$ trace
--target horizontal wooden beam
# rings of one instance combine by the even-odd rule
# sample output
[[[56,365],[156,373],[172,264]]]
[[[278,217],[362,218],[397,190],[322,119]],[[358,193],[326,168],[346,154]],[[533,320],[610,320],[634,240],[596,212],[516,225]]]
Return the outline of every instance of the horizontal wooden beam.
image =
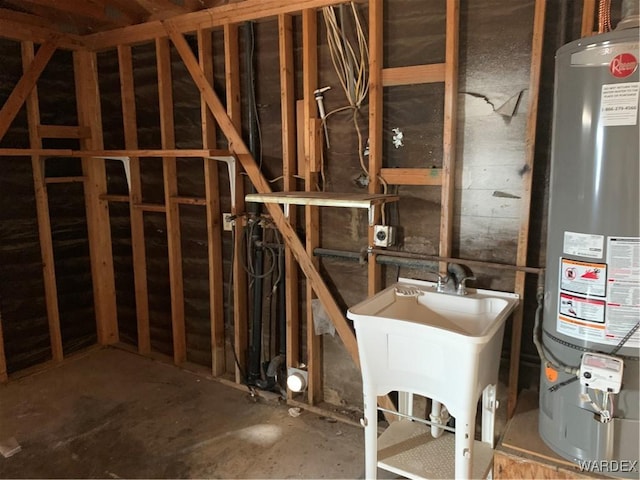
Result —
[[[39,48],[33,60],[22,76],[5,102],[0,112],[0,140],[4,137],[15,117],[22,107],[28,95],[30,94],[42,72],[51,58],[57,47],[57,39],[53,38]]]
[[[427,83],[444,82],[445,78],[445,63],[432,64],[409,66],[404,67],[386,68],[382,69],[382,83],[384,87]]]
[[[52,184],[73,183],[81,183],[85,181],[85,176],[64,176],[62,177],[45,177],[44,180],[45,184]]]
[[[387,183],[391,185],[430,185],[437,186],[442,184],[442,169],[438,168],[382,168],[380,172],[382,179]]]
[[[233,155],[227,150],[209,149],[161,150],[163,149],[145,150],[81,150],[59,149],[30,149],[8,148],[0,148],[0,156],[30,156],[35,155],[53,157],[97,157],[101,158],[108,157],[183,157],[187,158],[222,157],[227,157]]]
[[[147,212],[162,212],[162,213],[166,212],[166,208],[165,205],[161,204],[141,203],[137,204],[134,204],[133,207],[141,210]]]
[[[203,197],[192,197],[174,196],[170,200],[178,204],[191,205],[199,205],[206,206],[206,199]]]
[[[77,50],[86,48],[81,36],[69,34],[65,34],[50,28],[28,23],[19,22],[11,19],[7,19],[4,15],[0,15],[0,37],[16,41],[31,41],[39,44],[43,44],[51,40],[52,36],[58,36],[58,47],[67,50]]]
[[[38,125],[37,129],[37,133],[40,138],[73,138],[77,139],[82,138],[89,138],[91,133],[89,127],[79,126],[49,125]]]
[[[344,3],[344,0],[246,0],[242,2],[235,2],[199,11],[176,16],[163,23],[171,23],[172,27],[179,33],[190,33],[202,29],[206,29],[268,17],[276,17],[280,14],[298,12],[310,8],[317,8]],[[151,41],[159,37],[166,37],[167,33],[161,21],[153,21],[142,24],[130,26],[84,36],[83,40],[89,49],[98,50],[112,48],[118,45],[126,45]]]
[[[103,194],[99,196],[99,199],[102,200],[113,202],[122,202],[127,203],[130,201],[130,197],[127,195],[107,194]]]

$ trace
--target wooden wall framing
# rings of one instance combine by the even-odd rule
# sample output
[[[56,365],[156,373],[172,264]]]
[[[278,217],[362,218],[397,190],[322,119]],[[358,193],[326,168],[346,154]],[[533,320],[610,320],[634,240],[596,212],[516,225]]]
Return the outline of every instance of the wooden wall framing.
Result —
[[[303,143],[305,190],[314,191],[320,164],[321,132],[313,92],[317,86],[317,8],[338,3],[342,0],[250,0],[164,20],[78,38],[33,30],[33,40],[42,43],[36,54],[30,40],[23,43],[24,75],[0,112],[0,139],[25,100],[29,111],[30,149],[1,149],[0,155],[21,154],[32,158],[53,358],[61,361],[62,355],[44,173],[40,159],[45,155],[81,156],[85,191],[99,344],[111,344],[119,341],[109,223],[109,201],[128,201],[130,210],[139,354],[151,355],[143,216],[145,211],[160,211],[166,213],[170,272],[174,363],[187,362],[180,229],[180,204],[202,205],[206,208],[209,264],[212,375],[221,376],[226,371],[222,274],[222,250],[218,166],[215,160],[215,128],[219,128],[228,140],[228,150],[237,160],[233,214],[241,215],[244,211],[243,169],[258,193],[272,191],[241,137],[238,32],[239,22],[266,17],[277,17],[280,67],[284,190],[291,191],[297,186],[294,177],[300,161],[296,157],[296,123],[293,72],[292,14],[302,12],[303,40],[303,119]],[[459,0],[447,0],[445,63],[384,69],[382,42],[383,0],[369,0],[370,82],[369,128],[370,132],[369,193],[380,193],[382,183],[441,187],[440,256],[450,257],[454,190]],[[298,366],[301,350],[298,340],[301,325],[298,313],[298,268],[306,275],[307,325],[306,352],[310,378],[309,403],[322,401],[321,338],[313,334],[311,301],[317,297],[323,303],[355,365],[359,364],[355,335],[322,279],[313,251],[319,244],[317,207],[305,206],[306,246],[301,243],[294,229],[297,220],[294,208],[285,215],[281,207],[269,203],[267,210],[286,242],[287,329],[287,366]],[[435,174],[433,169],[384,169],[382,162],[382,91],[385,86],[444,81],[443,165]],[[39,124],[36,81],[57,47],[73,49],[79,125],[50,129]],[[157,57],[162,149],[155,151],[138,151],[131,44],[155,41]],[[175,150],[169,51],[173,45],[201,93],[203,150]],[[116,152],[103,150],[95,51],[116,48],[118,56],[126,150]],[[235,370],[235,382],[241,382],[247,345],[247,285],[245,272],[236,257],[233,264],[234,347],[239,364]],[[177,157],[204,158],[205,198],[184,199],[178,196],[176,179]],[[165,198],[163,205],[144,205],[141,196],[140,158],[155,155],[163,158]],[[107,196],[104,161],[96,156],[129,156],[131,180],[129,196]],[[226,87],[226,108],[212,89],[213,73],[211,34],[212,28],[223,28]],[[44,151],[40,139],[45,135],[79,137],[80,151]],[[380,268],[373,253],[368,259],[368,292],[371,296],[382,287]],[[519,244],[518,265],[526,264],[526,234],[529,228],[523,221]],[[517,363],[511,362],[510,402],[517,393]],[[242,218],[237,218],[233,240],[235,251],[241,249]],[[199,52],[195,56],[183,34],[196,32]],[[518,360],[520,330],[516,327],[512,341],[513,359]],[[536,0],[536,22],[544,18],[544,0]],[[524,274],[517,277],[516,292],[524,294]],[[0,381],[5,367],[3,352],[0,348]],[[542,35],[537,22],[533,48]],[[7,37],[16,38],[17,30],[9,27]],[[532,88],[540,80],[531,73]],[[529,134],[526,144],[532,148],[533,137]],[[369,241],[372,245],[373,229],[369,228]],[[530,200],[530,185],[524,205]],[[534,50],[536,62],[541,54]],[[386,407],[393,406],[383,398]]]

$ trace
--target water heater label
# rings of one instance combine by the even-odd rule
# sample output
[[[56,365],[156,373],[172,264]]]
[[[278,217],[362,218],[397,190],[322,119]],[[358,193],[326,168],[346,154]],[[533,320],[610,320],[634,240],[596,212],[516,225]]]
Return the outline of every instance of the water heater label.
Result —
[[[640,82],[628,82],[624,83],[619,83],[602,85],[601,98],[601,107],[600,112],[601,122],[603,126],[616,126],[637,125],[638,109],[638,103],[640,87]]]
[[[561,291],[583,294],[593,297],[605,297],[606,293],[607,280],[607,264],[601,263],[590,263],[561,258],[560,273],[561,273],[560,284]]]
[[[604,236],[602,235],[585,234],[581,233],[565,231],[564,233],[563,248],[563,254],[572,255],[591,258],[602,259],[604,254]]]

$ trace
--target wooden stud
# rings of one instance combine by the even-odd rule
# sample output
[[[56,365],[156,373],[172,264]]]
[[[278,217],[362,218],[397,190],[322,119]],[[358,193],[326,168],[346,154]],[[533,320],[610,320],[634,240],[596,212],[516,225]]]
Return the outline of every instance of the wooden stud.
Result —
[[[91,133],[89,127],[72,126],[50,125],[37,125],[37,133],[40,138],[88,138]]]
[[[31,156],[39,239],[41,253],[46,306],[52,356],[53,361],[58,362],[62,361],[64,356],[61,332],[56,277],[52,235],[51,230],[47,191],[45,185],[45,174],[42,159],[38,154]],[[37,132],[37,126],[40,122],[39,104],[37,87],[34,86],[26,100],[27,115],[29,130],[30,148],[39,149],[43,146]],[[34,46],[32,42],[23,42],[21,46],[22,54],[23,70],[27,71],[34,60]]]
[[[380,184],[379,175],[382,167],[383,99],[383,84],[382,80],[383,62],[383,0],[371,0],[369,6],[369,166],[369,183],[368,190],[370,194],[380,193]],[[368,295],[373,296],[382,288],[382,267],[377,263],[375,254],[369,254],[368,259]],[[374,226],[368,225],[368,245],[374,245]],[[380,222],[381,207],[375,209],[373,223],[376,224]]]
[[[596,0],[583,0],[582,24],[581,25],[581,36],[582,38],[593,35],[595,30],[594,26],[595,18]]]
[[[174,363],[178,365],[187,361],[186,334],[184,312],[184,297],[179,206],[176,202],[171,202],[171,198],[178,195],[177,176],[177,157],[163,157],[163,172],[166,215],[171,303]],[[175,149],[175,135],[173,105],[170,46],[169,41],[166,37],[156,39],[156,49],[160,115],[161,142],[163,149]]]
[[[318,135],[318,115],[314,92],[318,87],[318,68],[317,13],[315,9],[305,9],[302,13],[302,32],[303,100],[304,104],[303,119],[304,125],[305,191],[316,191],[317,180],[321,159],[317,149],[322,147],[322,137]],[[309,403],[313,405],[322,401],[322,337],[315,334],[312,305],[317,296],[312,283],[307,280],[306,285],[306,334],[307,356],[308,386],[307,394]],[[313,255],[313,251],[320,245],[319,232],[320,219],[318,206],[305,206],[305,222],[306,252],[311,262],[317,270],[319,266],[319,259]]]
[[[189,45],[184,37],[172,28],[170,24],[166,24],[167,31],[192,78],[206,99],[207,105],[211,110],[219,126],[229,141],[231,148],[243,167],[256,190],[261,193],[271,192],[270,184],[260,171],[256,163],[242,139],[241,135],[211,86],[206,80]],[[317,294],[355,364],[359,366],[358,350],[355,336],[344,316],[342,311],[335,301],[317,269],[314,265],[293,228],[288,223],[280,206],[270,204],[267,208],[276,226],[281,233],[285,242],[291,249],[302,270],[305,274]]]
[[[181,205],[194,205],[205,206],[207,203],[206,199],[202,197],[193,197],[177,196],[170,199],[170,200]]]
[[[104,159],[82,157],[83,174],[86,178],[84,186],[94,297],[96,316],[98,344],[111,344],[119,341],[111,234],[108,202],[100,199],[100,195],[108,192]],[[75,51],[73,55],[75,84],[79,125],[91,128],[91,138],[79,140],[81,148],[86,150],[103,148],[102,125],[98,84],[97,59],[96,54],[88,51]]]
[[[167,209],[164,204],[143,203],[133,204],[134,208],[139,210],[143,212],[147,212],[166,213]]]
[[[546,4],[546,0],[536,0],[535,4],[529,88],[529,102],[525,148],[525,165],[524,169],[519,231],[516,258],[516,266],[525,266],[527,261],[529,226],[533,172],[535,153],[535,141],[537,126],[537,118],[544,35],[544,27]],[[514,292],[520,296],[520,304],[512,316],[512,332],[511,341],[507,415],[510,419],[515,411],[518,392],[519,364],[520,358],[526,272],[516,271]]]
[[[0,111],[0,142],[5,135],[29,94],[36,85],[38,79],[57,48],[57,41],[54,39],[43,44],[38,50],[33,59],[17,83]]]
[[[446,38],[445,61],[445,88],[444,111],[442,180],[439,251],[440,256],[451,256],[455,187],[455,164],[456,142],[457,110],[458,82],[458,55],[459,33],[459,0],[447,0],[446,7]]]
[[[130,196],[128,195],[105,194],[103,194],[99,195],[100,200],[105,200],[111,202],[115,202],[130,203]]]
[[[292,191],[296,190],[296,181],[295,176],[298,170],[297,161],[296,139],[297,135],[295,110],[296,102],[294,95],[294,78],[292,16],[282,13],[278,18],[281,98],[282,127],[283,171],[283,190]],[[299,306],[299,282],[298,267],[290,247],[286,246],[285,252],[286,326],[286,355],[287,367],[299,367],[300,349],[299,341],[300,329]],[[288,222],[295,229],[297,217],[295,208],[290,208]],[[292,399],[292,392],[288,391],[287,396]]]
[[[234,252],[232,270],[233,268],[234,312],[234,342],[235,354],[240,366],[236,365],[235,376],[237,383],[243,383],[242,372],[246,372],[246,367],[248,343],[248,318],[247,314],[248,298],[246,273],[242,265],[241,260],[243,229],[243,222],[236,221],[234,227],[233,243]],[[229,127],[236,131],[241,131],[241,111],[238,26],[234,24],[224,26],[224,42],[226,89],[226,112],[222,111],[229,118]],[[235,205],[232,209],[232,215],[238,215],[243,214],[245,209],[244,194],[244,181],[238,168],[236,169],[235,186],[236,194]],[[220,120],[210,106],[210,100],[201,88],[207,106],[216,118],[219,124]],[[233,139],[228,136],[229,149],[233,151],[237,148]],[[171,38],[175,43],[177,39],[182,37],[175,36]],[[210,84],[203,75],[202,80]]]
[[[205,197],[207,221],[209,293],[212,363],[212,376],[222,376],[226,372],[225,355],[224,300],[224,286],[222,252],[222,234],[220,226],[221,212],[219,190],[218,161],[208,159],[204,161]],[[212,84],[214,76],[213,65],[213,44],[210,30],[197,30],[199,64],[208,82]],[[215,119],[201,96],[201,116],[203,148],[215,148],[216,142]]]
[[[151,351],[149,309],[145,241],[143,210],[134,206],[142,202],[141,168],[139,157],[126,155],[130,158],[129,162],[130,176],[129,208],[130,216],[132,258],[134,281],[138,346],[138,352],[143,355],[149,355]],[[131,47],[122,45],[117,48],[118,55],[119,70],[125,149],[137,150],[138,146],[133,68]]]
[[[382,85],[386,87],[394,86],[443,82],[445,81],[446,64],[441,63],[437,64],[433,64],[409,66],[404,67],[382,68]]]

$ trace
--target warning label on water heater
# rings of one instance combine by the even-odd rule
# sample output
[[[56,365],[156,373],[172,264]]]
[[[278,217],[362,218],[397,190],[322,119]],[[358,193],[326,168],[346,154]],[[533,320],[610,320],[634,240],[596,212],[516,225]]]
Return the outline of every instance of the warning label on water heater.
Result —
[[[638,103],[640,88],[640,82],[629,82],[625,83],[608,84],[602,85],[601,100],[601,108],[600,112],[601,122],[603,126],[615,126],[636,125],[638,114]]]

